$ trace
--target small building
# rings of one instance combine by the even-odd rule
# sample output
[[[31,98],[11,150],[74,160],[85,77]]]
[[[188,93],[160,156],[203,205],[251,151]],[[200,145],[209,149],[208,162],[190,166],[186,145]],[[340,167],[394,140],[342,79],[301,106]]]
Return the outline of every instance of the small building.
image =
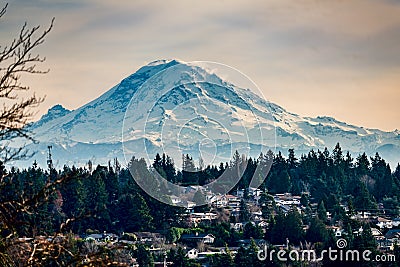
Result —
[[[332,230],[336,238],[337,237],[342,237],[345,233],[344,229],[340,228],[342,227],[334,226],[329,226],[326,228]]]
[[[240,207],[240,205],[241,199],[239,197],[232,195],[226,195],[227,203],[228,206],[234,209],[236,209]]]
[[[400,229],[393,229],[389,230],[385,235],[385,238],[388,239],[392,239],[400,236]]]
[[[255,188],[250,187],[249,190],[249,194],[255,197],[260,197],[263,192],[261,189]]]
[[[259,222],[258,221],[258,226],[264,229],[268,227],[269,223],[267,221],[263,220]]]
[[[393,222],[392,220],[381,217],[377,217],[375,223],[380,229],[386,228],[391,229],[393,226]]]
[[[235,223],[231,223],[231,225],[230,223],[231,229],[233,229],[237,232],[239,232],[243,230],[243,223],[239,222]]]
[[[108,233],[104,232],[103,234],[91,234],[85,237],[85,241],[103,242],[118,242],[118,237],[117,235],[112,233]]]
[[[181,202],[182,201],[180,197],[173,195],[170,196],[170,197],[172,204],[176,205],[177,204]]]
[[[400,225],[400,218],[396,218],[394,219],[393,220],[392,225],[395,227],[399,227]]]
[[[190,249],[187,253],[186,256],[190,259],[196,259],[198,256],[199,251],[195,248],[192,248],[194,249]]]
[[[143,244],[149,244],[162,243],[165,241],[165,237],[159,233],[147,232],[134,232],[134,234],[136,237],[136,243]]]
[[[243,230],[243,223],[239,222],[235,223],[231,223],[230,225],[230,228],[236,230],[234,231],[238,232]]]
[[[212,221],[218,218],[216,213],[207,212],[209,213],[191,213],[189,216],[189,222],[195,225],[195,226],[199,224],[200,222],[205,221]]]
[[[185,242],[192,243],[190,242],[196,243],[200,242],[206,244],[210,244],[214,243],[215,237],[211,234],[202,234],[196,233],[194,234],[185,234],[181,236],[181,240]]]

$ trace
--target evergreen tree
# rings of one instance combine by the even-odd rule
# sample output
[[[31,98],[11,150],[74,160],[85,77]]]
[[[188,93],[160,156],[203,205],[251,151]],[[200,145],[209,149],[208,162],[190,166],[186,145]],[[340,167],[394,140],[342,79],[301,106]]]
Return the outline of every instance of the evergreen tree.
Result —
[[[240,203],[240,209],[239,218],[240,222],[248,222],[250,219],[251,214],[245,201],[242,199]]]
[[[376,209],[377,207],[376,201],[371,196],[367,188],[364,183],[359,182],[355,189],[353,193],[355,197],[354,200],[354,205],[355,209],[360,211],[364,210]]]
[[[289,152],[288,157],[288,165],[289,169],[296,169],[298,166],[299,165],[298,160],[295,156],[295,154],[294,149],[289,149],[288,152]]]
[[[168,259],[172,261],[173,262],[172,267],[198,267],[196,266],[200,267],[200,265],[194,262],[187,257],[185,251],[181,248],[183,247],[178,247],[178,249],[177,250],[171,249],[168,254]]]
[[[251,264],[251,260],[247,251],[244,247],[241,246],[238,250],[235,256],[234,262],[235,262],[236,267],[247,267],[252,266]]]
[[[161,177],[166,178],[166,173],[165,173],[163,165],[164,165],[160,155],[157,153],[155,157],[154,161],[152,165],[154,169]]]
[[[147,205],[146,201],[144,199],[141,195],[137,193],[131,194],[126,194],[121,197],[119,201],[119,205],[120,209],[119,214],[120,221],[125,232],[129,232],[142,231],[148,231],[153,229],[153,218],[150,214],[150,210]]]
[[[303,194],[302,193],[300,200],[300,204],[305,207],[307,207],[309,204],[309,197],[307,195]]]
[[[293,244],[297,244],[303,239],[303,235],[302,222],[300,214],[296,210],[292,210],[287,213],[286,217],[283,213],[278,213],[276,217],[275,216],[275,221],[271,227],[270,234],[270,240],[272,244],[284,244],[287,239]]]
[[[364,154],[360,155],[357,157],[355,165],[356,165],[356,172],[359,177],[366,175],[368,175],[370,166],[370,163],[366,154],[367,153],[362,153]]]
[[[339,143],[337,143],[332,153],[333,164],[336,166],[341,166],[344,160],[343,153]]]
[[[103,229],[108,230],[110,223],[109,209],[108,211],[109,202],[108,201],[109,197],[106,189],[105,182],[106,177],[107,169],[99,165],[93,173],[89,178],[84,180],[84,185],[87,189],[85,197],[85,209],[90,212],[95,214],[87,220],[88,224],[96,229]]]
[[[140,267],[153,267],[154,265],[154,260],[152,255],[148,249],[143,245],[139,245],[136,251],[136,255],[137,263],[138,263]]]
[[[329,235],[329,233],[323,221],[317,217],[312,219],[308,229],[306,233],[306,240],[313,243],[320,242],[324,243],[328,241]]]
[[[318,218],[324,223],[326,223],[327,219],[327,211],[325,207],[324,201],[321,201],[318,207],[318,212],[317,210],[318,216]]]
[[[371,158],[371,170],[370,175],[373,181],[374,181],[373,192],[372,192],[377,200],[382,200],[386,196],[392,193],[392,191],[395,186],[389,165],[383,160],[377,152],[374,158]]]
[[[253,223],[251,222],[249,222],[245,224],[243,233],[243,237],[247,239],[253,238],[256,239],[260,239],[263,237],[263,233],[261,228],[257,225],[253,225]]]
[[[348,170],[353,167],[353,160],[354,160],[351,156],[350,152],[347,152],[346,155],[344,162],[345,164],[345,169]]]
[[[209,266],[216,267],[234,267],[235,265],[232,255],[230,251],[226,245],[225,249],[225,253],[213,255],[211,261],[211,265]]]
[[[351,216],[355,214],[355,209],[352,198],[350,198],[347,203],[348,209],[348,215]]]
[[[187,185],[194,184],[194,185],[198,185],[198,176],[196,170],[195,164],[193,158],[186,154],[187,155],[183,156],[182,176],[182,182]]]
[[[172,158],[164,154],[163,155],[163,165],[164,171],[166,175],[167,180],[171,182],[176,183],[177,182],[176,171]]]
[[[285,231],[284,233],[291,243],[296,244],[303,240],[303,230],[302,225],[303,225],[302,221],[301,216],[297,211],[298,210],[293,210],[289,211],[285,218],[286,224]]]

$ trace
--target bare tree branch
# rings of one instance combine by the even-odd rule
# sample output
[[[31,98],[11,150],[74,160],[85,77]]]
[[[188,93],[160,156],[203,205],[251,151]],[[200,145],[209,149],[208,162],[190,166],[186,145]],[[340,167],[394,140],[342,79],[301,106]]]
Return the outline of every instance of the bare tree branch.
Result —
[[[4,15],[8,6],[8,3],[6,3],[4,7],[1,9],[0,14],[0,18]]]
[[[30,87],[21,83],[21,77],[25,74],[44,74],[50,70],[37,70],[37,64],[45,61],[45,58],[33,53],[34,49],[43,44],[45,38],[52,29],[54,24],[54,17],[49,25],[43,32],[39,32],[40,26],[29,28],[26,22],[22,27],[17,37],[13,39],[9,45],[0,46],[0,100],[2,103],[0,109],[0,161],[7,162],[24,158],[31,156],[25,148],[25,146],[16,148],[11,146],[10,141],[19,138],[24,139],[30,142],[34,142],[31,132],[27,129],[26,125],[30,122],[35,114],[31,109],[36,107],[43,102],[44,98],[37,97],[35,94],[25,99],[19,97],[18,91],[28,91]],[[0,18],[6,13],[7,3],[0,12]]]

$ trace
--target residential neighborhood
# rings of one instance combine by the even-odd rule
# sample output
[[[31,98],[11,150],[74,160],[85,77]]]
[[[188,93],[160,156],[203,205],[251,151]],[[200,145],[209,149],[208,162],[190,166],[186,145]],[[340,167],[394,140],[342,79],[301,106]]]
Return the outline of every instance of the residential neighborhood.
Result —
[[[285,266],[285,261],[275,257],[268,260],[258,256],[266,250],[299,255],[311,249],[317,254],[324,250],[341,248],[360,251],[369,250],[374,258],[381,257],[396,264],[394,260],[399,254],[400,217],[398,196],[400,181],[400,166],[393,172],[379,155],[369,158],[365,155],[359,155],[355,161],[349,154],[344,157],[338,144],[332,154],[327,151],[311,152],[297,160],[293,150],[289,150],[288,159],[279,153],[275,155],[269,152],[255,160],[242,157],[237,153],[230,163],[207,167],[196,172],[175,170],[172,159],[165,155],[157,155],[152,165],[148,166],[143,159],[132,158],[128,168],[122,168],[117,160],[107,166],[80,168],[65,166],[62,171],[40,169],[36,165],[25,171],[12,170],[5,175],[13,182],[5,185],[3,197],[16,198],[18,194],[9,194],[22,187],[25,198],[42,192],[39,187],[28,186],[34,184],[47,184],[50,176],[57,185],[50,195],[43,195],[51,201],[46,205],[35,206],[27,213],[21,212],[26,224],[13,224],[12,216],[7,227],[15,227],[18,234],[7,249],[16,249],[25,252],[18,258],[25,262],[34,253],[47,253],[56,246],[75,253],[65,253],[56,261],[71,262],[78,266],[94,266],[98,260],[112,264],[118,262],[125,266],[220,266],[243,267],[274,264]],[[163,203],[145,193],[133,177],[151,181],[154,171],[162,173],[166,180],[182,185],[182,194],[174,193],[163,195]],[[224,194],[211,186],[216,176],[238,177],[238,171],[245,163],[248,167],[243,169],[238,183]],[[267,166],[272,158],[272,167],[264,181],[258,188],[249,187],[250,181],[258,165]],[[305,263],[298,257],[291,260],[290,264],[309,264],[314,262],[307,258]],[[185,166],[195,166],[192,157],[185,155]],[[35,258],[36,262],[47,261],[47,257]],[[329,258],[319,264],[329,265]],[[154,191],[163,184],[154,184]]]
[[[188,228],[183,230],[182,234],[173,241],[167,232],[152,232],[112,233],[106,232],[89,234],[82,236],[75,236],[74,238],[86,244],[91,244],[96,246],[119,247],[132,247],[145,246],[156,258],[165,260],[154,262],[155,266],[172,266],[174,262],[168,261],[166,254],[169,250],[180,248],[184,251],[185,257],[204,266],[209,266],[209,258],[218,255],[224,255],[228,253],[234,258],[240,247],[250,247],[253,241],[260,248],[269,242],[267,237],[270,233],[270,221],[262,211],[265,206],[272,207],[275,217],[279,212],[285,216],[292,211],[307,217],[307,208],[303,204],[304,196],[293,195],[289,192],[269,195],[265,192],[260,192],[256,190],[249,190],[249,196],[244,200],[243,190],[238,190],[231,195],[209,196],[210,202],[205,212],[195,212],[189,208],[181,215],[184,219]],[[363,232],[369,230],[376,243],[377,249],[382,253],[393,254],[396,246],[400,245],[400,229],[397,217],[386,216],[384,210],[378,210],[374,212],[365,212],[361,211],[350,213],[347,205],[341,205],[342,210],[347,213],[350,219],[363,224],[359,227],[351,228],[344,228],[341,221],[333,222],[330,211],[326,211],[326,228],[333,237],[340,238],[347,238],[351,236],[361,236]],[[257,229],[261,232],[258,236],[253,236],[248,239],[237,239],[233,246],[222,246],[218,241],[219,236],[214,236],[215,231],[210,226],[222,223],[229,225],[230,231],[235,232],[242,238],[246,228]],[[311,218],[318,217],[318,207],[310,197],[308,205],[315,208],[311,210]],[[269,244],[273,247],[281,249],[289,249],[289,242]],[[246,221],[242,220],[240,215],[234,215],[243,213],[245,209],[250,212]],[[230,217],[225,221],[219,215],[222,209]],[[130,266],[139,266],[135,257],[130,260]],[[301,250],[300,245],[292,244],[290,248]],[[306,233],[309,229],[309,225],[300,225]],[[34,242],[33,238],[24,238],[25,242]],[[180,201],[179,197],[172,196],[176,201]],[[59,240],[66,237],[58,236]]]

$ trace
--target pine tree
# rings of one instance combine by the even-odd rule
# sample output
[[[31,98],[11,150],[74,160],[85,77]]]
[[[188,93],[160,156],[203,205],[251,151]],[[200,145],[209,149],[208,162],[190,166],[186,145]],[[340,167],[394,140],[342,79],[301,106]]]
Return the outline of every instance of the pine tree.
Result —
[[[211,266],[214,267],[234,267],[235,265],[235,263],[231,253],[227,246],[225,248],[225,253],[219,254],[214,255],[212,258],[212,262]]]
[[[356,171],[358,176],[360,177],[369,173],[370,163],[366,154],[367,153],[362,153],[364,154],[360,155],[357,157],[355,165],[356,165]]]
[[[312,219],[309,227],[306,233],[306,240],[310,242],[316,243],[317,242],[321,242],[325,243],[328,239],[329,237],[329,233],[323,221],[317,217]]]
[[[153,267],[154,265],[154,260],[152,255],[149,250],[144,247],[144,245],[139,245],[136,251],[136,255],[137,263],[138,263],[140,267]]]
[[[155,157],[154,161],[152,165],[155,170],[160,173],[161,170],[163,170],[163,163],[161,157],[159,153],[157,153]]]
[[[200,154],[199,159],[199,169],[200,171],[204,170],[205,166],[204,164],[205,164],[203,159]]]
[[[150,210],[145,200],[140,194],[136,193],[129,193],[122,196],[119,201],[119,205],[120,209],[119,214],[121,224],[125,231],[129,232],[144,231],[148,231],[153,229],[153,218],[150,213]]]
[[[240,209],[239,218],[240,222],[248,222],[250,219],[251,214],[245,201],[242,199],[240,203]]]
[[[271,243],[276,244],[284,244],[287,238],[291,243],[296,244],[303,240],[303,235],[302,222],[300,214],[295,210],[291,210],[285,216],[283,213],[279,212],[275,218],[275,222],[274,222],[270,231],[270,237]]]
[[[174,167],[174,162],[171,157],[167,156],[166,157],[164,153],[163,155],[163,160],[165,157],[165,165],[164,170],[168,181],[175,183],[177,181],[176,172],[175,165]]]
[[[238,250],[235,256],[234,262],[235,262],[236,267],[247,267],[252,266],[251,261],[251,260],[247,251],[244,247],[241,246]]]
[[[367,188],[364,183],[359,182],[355,189],[353,193],[355,197],[354,200],[354,205],[355,209],[360,210],[376,209],[377,205],[376,203],[369,193]]]
[[[186,184],[193,184],[198,185],[198,176],[196,172],[196,169],[195,164],[193,158],[186,154],[183,158],[182,178],[182,182]]]
[[[335,166],[339,166],[343,163],[344,159],[342,150],[339,143],[337,143],[332,153],[333,162]]]
[[[260,239],[263,237],[263,233],[261,228],[257,225],[253,225],[253,223],[251,222],[249,222],[245,224],[243,233],[243,237],[247,239],[253,238],[256,239]]]
[[[327,219],[327,211],[325,207],[324,201],[322,200],[319,205],[318,208],[318,217],[322,222],[326,223]]]
[[[345,161],[345,169],[348,170],[353,167],[353,160],[354,160],[351,155],[350,152],[347,152],[346,155],[344,163]]]
[[[289,211],[285,218],[286,227],[285,228],[285,232],[286,236],[289,240],[291,243],[296,244],[303,240],[303,230],[302,225],[303,225],[300,214],[295,210],[290,210],[292,211]]]
[[[389,165],[383,160],[377,152],[374,158],[371,158],[371,168],[370,175],[374,182],[373,193],[376,199],[380,201],[384,197],[389,195],[392,191],[395,186]]]
[[[288,163],[289,169],[295,169],[297,168],[299,163],[298,164],[298,160],[295,156],[295,154],[294,149],[289,149],[288,152],[289,152],[288,155]]]
[[[85,204],[86,210],[96,215],[88,219],[88,223],[98,229],[107,229],[111,223],[108,209],[109,203],[108,201],[109,197],[106,188],[105,183],[105,179],[107,171],[105,167],[98,166],[91,176],[84,180],[84,185],[87,189]]]

